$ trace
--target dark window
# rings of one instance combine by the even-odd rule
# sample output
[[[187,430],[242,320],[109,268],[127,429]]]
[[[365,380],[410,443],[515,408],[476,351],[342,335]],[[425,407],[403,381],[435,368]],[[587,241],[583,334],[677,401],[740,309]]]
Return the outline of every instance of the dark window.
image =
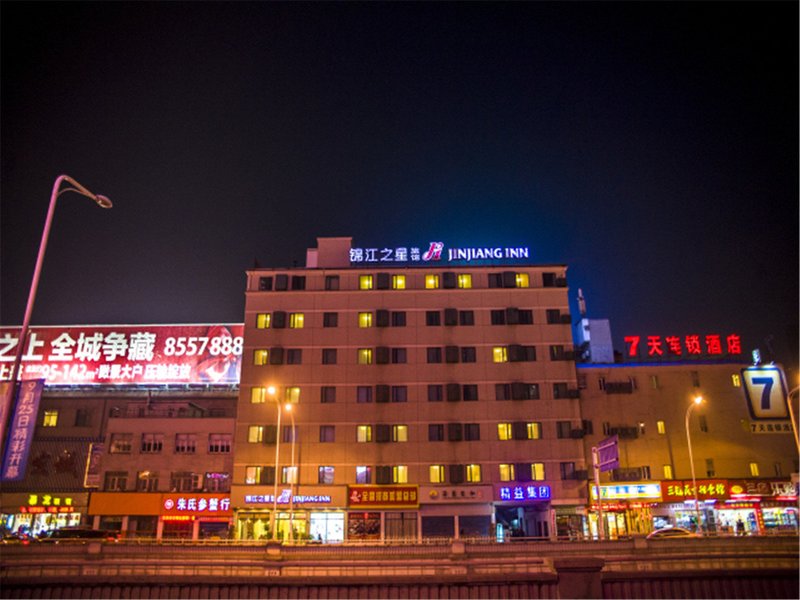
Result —
[[[385,384],[380,384],[375,386],[375,399],[377,403],[388,403],[390,400],[390,386]]]
[[[338,327],[338,313],[334,312],[325,312],[323,316],[323,327]]]
[[[551,272],[543,273],[543,287],[556,287],[556,274]]]
[[[376,424],[375,428],[376,434],[376,439],[375,437],[377,443],[385,443],[391,441],[391,426],[388,424]]]
[[[560,462],[560,474],[562,480],[567,480],[574,479],[575,475],[575,466],[574,462]]]
[[[565,360],[566,355],[565,354],[565,348],[561,345],[549,345],[550,357],[551,361],[558,361]]]
[[[516,273],[512,271],[507,271],[502,273],[503,288],[516,288]]]
[[[458,346],[445,346],[445,361],[448,363],[459,363],[459,355],[460,354]]]
[[[461,388],[460,384],[456,383],[448,383],[446,386],[446,395],[447,401],[461,401]]]
[[[428,387],[428,401],[433,402],[438,402],[443,400],[443,386],[440,384],[429,384]]]
[[[392,386],[391,391],[391,402],[407,402],[407,386]]]
[[[464,439],[467,441],[480,441],[480,428],[478,423],[468,423],[464,425]]]
[[[390,314],[388,310],[384,309],[376,310],[376,327],[385,327],[389,326],[390,318]]]
[[[396,327],[402,327],[406,326],[406,311],[392,311],[391,314],[391,326]]]
[[[429,432],[428,437],[429,441],[444,441],[444,424],[428,424]]]
[[[519,324],[533,324],[533,311],[530,309],[519,309]]]
[[[453,308],[446,308],[444,311],[444,322],[445,326],[456,326],[458,323],[458,313],[457,309]]]
[[[325,278],[325,290],[331,291],[340,289],[340,279],[338,275],[327,275]]]
[[[440,311],[426,311],[426,326],[439,326],[441,323],[441,316]]]
[[[271,291],[273,286],[273,277],[259,277],[259,288],[258,286],[259,291]]]
[[[323,443],[328,443],[335,442],[335,426],[331,425],[321,425],[319,433],[319,441]]]
[[[516,463],[515,466],[515,480],[521,482],[527,482],[532,480],[532,469],[530,463]]]
[[[371,386],[357,386],[357,403],[371,403],[373,400],[373,391]]]
[[[281,440],[283,442],[290,443],[293,441],[298,442],[298,428],[290,425],[282,425]]]
[[[464,482],[465,478],[465,466],[460,464],[450,464],[449,467],[449,479],[451,484],[459,484]]]
[[[457,280],[455,272],[444,272],[442,275],[443,288],[448,289],[452,289],[456,288]]]
[[[327,348],[322,350],[322,364],[337,364],[337,349],[333,348]]]
[[[478,388],[477,384],[465,384],[463,387],[463,401],[478,401]]]
[[[305,290],[306,278],[305,276],[292,276],[291,283],[291,290]]]
[[[501,325],[505,324],[505,320],[506,314],[504,310],[500,309],[491,310],[491,325]]]
[[[585,434],[588,435],[592,435],[593,433],[593,425],[591,420],[582,420],[582,428]]]
[[[568,398],[568,387],[567,383],[561,382],[557,383],[553,383],[553,395],[555,399],[563,399]]]
[[[336,386],[322,386],[320,399],[321,403],[334,403],[336,400]]]
[[[403,364],[407,362],[407,352],[406,348],[391,348],[391,362],[394,364]]]
[[[447,429],[448,441],[462,441],[462,423],[447,423]]]
[[[502,275],[499,273],[492,273],[488,275],[488,288],[499,288],[503,287],[502,283]]]
[[[275,277],[275,289],[279,291],[284,291],[288,289],[288,281],[289,283],[288,275],[284,274],[280,274]]]
[[[388,347],[380,346],[375,348],[375,360],[376,364],[388,364],[390,361],[390,350]]]
[[[389,273],[378,273],[376,279],[376,289],[389,289],[391,284],[391,278]]]
[[[392,466],[388,465],[378,465],[375,470],[376,480],[376,484],[387,484],[392,483]]]
[[[495,385],[496,395],[496,400],[509,400],[511,397],[511,386],[512,385],[508,384],[499,383]]]
[[[472,363],[476,362],[476,347],[461,347],[461,362],[468,363]]]
[[[535,346],[524,346],[515,344],[508,347],[508,360],[511,362],[531,362],[536,360],[536,350]]]
[[[263,436],[262,440],[264,444],[272,444],[276,443],[277,439],[277,425],[266,425],[264,428]]]
[[[286,328],[286,312],[282,311],[274,311],[272,318],[272,328]]]
[[[263,466],[260,467],[258,484],[265,485],[270,484],[274,484],[275,480],[275,466]]]
[[[286,356],[286,364],[302,364],[302,349],[287,349]]]
[[[512,438],[515,440],[524,440],[528,439],[527,422],[512,422]]]
[[[274,347],[269,350],[269,363],[272,365],[279,365],[283,364],[284,360],[284,348],[280,347]]]
[[[81,408],[82,409],[77,409],[75,419],[75,427],[83,427],[90,426],[91,416],[89,409]]]
[[[546,320],[547,324],[559,324],[561,320],[560,317],[560,309],[546,309]]]
[[[506,324],[512,325],[519,324],[519,309],[511,307],[506,309]]]
[[[438,347],[427,348],[427,363],[442,363],[442,349]]]
[[[459,311],[459,324],[463,326],[474,326],[474,311],[470,310],[465,310],[463,311]]]
[[[570,433],[572,428],[570,421],[556,421],[556,428],[557,438],[562,439],[570,438],[571,437]]]

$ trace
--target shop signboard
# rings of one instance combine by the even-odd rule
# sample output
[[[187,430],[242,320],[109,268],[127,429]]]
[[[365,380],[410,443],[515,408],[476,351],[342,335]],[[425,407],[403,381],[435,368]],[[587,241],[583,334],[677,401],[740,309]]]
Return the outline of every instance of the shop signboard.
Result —
[[[243,339],[243,324],[201,324],[197,325],[124,325],[57,327],[35,327],[30,329],[22,356],[19,379],[44,379],[47,385],[136,385],[189,384],[237,384],[239,380]],[[20,328],[0,328],[0,381],[9,379],[19,339]]]
[[[498,485],[495,500],[506,502],[506,501],[515,502],[546,501],[551,500],[551,490],[550,485],[534,483],[522,484]]]
[[[745,499],[749,498],[795,500],[797,499],[797,485],[788,480],[732,480],[729,485],[731,498],[736,499]]]
[[[661,483],[663,502],[682,502],[687,499],[694,501],[695,496],[691,480],[668,480]],[[697,499],[701,501],[708,500],[726,500],[730,498],[730,494],[728,481],[723,479],[714,479],[712,480],[705,479],[701,480],[697,480]]]
[[[757,421],[763,421],[771,419],[788,419],[787,388],[783,372],[778,366],[772,365],[746,367],[741,370],[742,382],[751,418]],[[769,432],[765,426],[761,431],[757,426],[757,433]],[[773,427],[773,433],[784,433],[783,428],[776,432]],[[791,427],[785,431],[791,433]]]
[[[370,508],[417,508],[419,504],[418,486],[414,485],[349,485],[348,490],[348,506],[355,509]]]
[[[601,485],[602,501],[611,500],[643,500],[650,499],[661,500],[661,485],[656,482],[652,483],[642,483]],[[593,500],[597,500],[597,485],[590,485],[590,492]]]
[[[741,337],[737,334],[706,333],[702,334],[693,333],[688,335],[625,335],[626,358],[660,360],[676,360],[684,358],[706,358],[739,357],[742,353],[742,346]]]
[[[197,493],[171,493],[162,495],[161,508],[161,515],[178,516],[193,516],[198,517],[205,516],[209,517],[218,516],[223,517],[232,515],[230,498],[229,494]]]

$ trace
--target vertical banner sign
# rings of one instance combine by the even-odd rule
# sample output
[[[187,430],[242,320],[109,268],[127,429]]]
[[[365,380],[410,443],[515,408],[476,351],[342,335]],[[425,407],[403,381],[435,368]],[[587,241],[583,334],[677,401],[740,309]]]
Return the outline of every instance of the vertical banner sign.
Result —
[[[12,417],[8,435],[7,447],[2,467],[2,481],[18,481],[23,479],[25,474],[28,456],[33,438],[41,396],[44,385],[44,379],[21,381],[18,399]]]
[[[95,442],[90,444],[84,478],[84,487],[89,488],[99,488],[100,482],[100,463],[104,450],[105,444],[101,442]]]
[[[773,365],[747,367],[741,370],[743,385],[751,417],[755,420],[773,419],[780,420],[789,418],[787,391],[786,385],[782,370],[778,367]]]

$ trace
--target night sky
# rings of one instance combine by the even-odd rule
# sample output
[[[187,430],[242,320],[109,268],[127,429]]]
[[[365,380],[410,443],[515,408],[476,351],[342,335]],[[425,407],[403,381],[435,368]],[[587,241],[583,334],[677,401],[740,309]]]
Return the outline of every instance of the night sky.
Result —
[[[107,212],[75,193],[60,196],[32,324],[243,322],[245,271],[257,261],[263,266],[302,266],[317,236],[352,236],[359,247],[424,245],[435,240],[458,246],[529,246],[533,263],[567,263],[571,298],[582,288],[591,318],[610,318],[619,351],[625,334],[740,333],[746,352],[755,347],[794,367],[798,358],[798,3],[321,3],[34,3],[2,2],[2,24],[2,246],[0,324],[20,325],[53,181],[63,172],[115,203]]]

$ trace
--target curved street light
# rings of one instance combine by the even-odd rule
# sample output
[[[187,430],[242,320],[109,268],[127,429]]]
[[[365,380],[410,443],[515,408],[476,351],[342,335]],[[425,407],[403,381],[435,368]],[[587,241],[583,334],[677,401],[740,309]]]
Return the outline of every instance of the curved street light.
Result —
[[[703,396],[697,395],[687,408],[685,415],[685,427],[691,471],[694,500],[694,511],[698,529],[700,534],[703,535],[703,528],[700,521],[698,495],[697,488],[695,470],[693,458],[689,422],[690,414],[694,408],[704,402]]]
[[[44,257],[57,199],[64,192],[75,192],[92,200],[100,207],[107,209],[113,207],[112,203],[106,196],[95,194],[67,175],[60,175],[55,181],[52,189],[50,201],[28,298],[26,308],[13,363],[10,374],[10,379],[1,408],[4,408],[2,423],[0,423],[0,441],[2,441],[13,409],[13,402],[21,359],[27,340],[29,326],[36,295]],[[69,187],[60,188],[63,182],[67,182]]]
[[[291,441],[291,464],[290,477],[289,481],[290,485],[289,514],[289,536],[290,542],[294,543],[293,516],[293,508],[294,486],[297,473],[295,465],[295,444],[296,432],[293,408],[292,403],[286,403],[285,408],[289,415],[290,416],[292,436]]]

